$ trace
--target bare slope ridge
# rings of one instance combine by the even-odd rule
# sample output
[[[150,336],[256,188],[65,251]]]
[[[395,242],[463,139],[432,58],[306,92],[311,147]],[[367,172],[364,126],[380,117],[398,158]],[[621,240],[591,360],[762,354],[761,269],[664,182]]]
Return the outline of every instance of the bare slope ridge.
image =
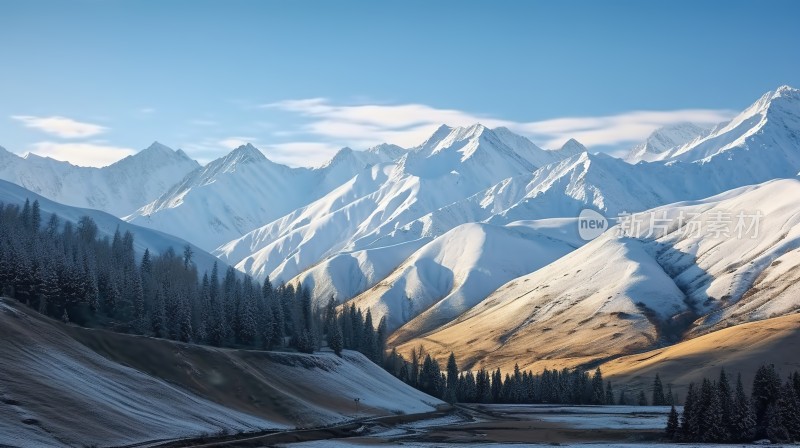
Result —
[[[0,299],[0,398],[0,445],[54,446],[119,445],[138,443],[150,440],[229,432],[323,425],[359,417],[431,411],[441,402],[407,386],[357,353],[346,353],[342,359],[330,353],[309,355],[218,349],[67,326],[41,316],[8,299]],[[354,398],[360,398],[358,415],[354,406]]]
[[[796,353],[800,342],[800,314],[793,314],[734,326],[691,339],[668,347],[615,359],[601,365],[602,372],[613,381],[635,387],[649,387],[656,374],[660,375],[665,384],[674,384],[681,397],[685,396],[685,388],[689,383],[701,381],[703,377],[716,377],[723,366],[730,375],[742,374],[744,383],[748,388],[758,367],[764,364],[774,364],[782,374],[797,370],[800,366]]]

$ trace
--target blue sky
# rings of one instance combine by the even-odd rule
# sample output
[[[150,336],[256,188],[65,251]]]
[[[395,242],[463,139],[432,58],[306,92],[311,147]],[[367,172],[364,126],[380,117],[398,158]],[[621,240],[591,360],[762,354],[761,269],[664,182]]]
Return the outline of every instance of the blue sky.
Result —
[[[550,148],[573,136],[596,150],[615,151],[629,146],[660,125],[680,121],[720,122],[781,84],[800,86],[800,34],[797,30],[800,1],[414,1],[392,2],[143,0],[139,1],[100,0],[52,1],[0,1],[0,145],[19,153],[31,151],[85,165],[104,165],[158,140],[205,163],[244,141],[252,141],[272,159],[294,165],[317,165],[343,145],[359,149],[384,141],[408,146],[419,142],[439,124],[464,125],[479,121],[489,126],[505,125]]]

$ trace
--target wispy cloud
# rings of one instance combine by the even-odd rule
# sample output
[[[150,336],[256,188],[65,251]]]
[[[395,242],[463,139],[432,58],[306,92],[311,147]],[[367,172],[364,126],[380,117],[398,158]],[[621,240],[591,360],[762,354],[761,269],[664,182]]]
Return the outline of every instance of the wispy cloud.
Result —
[[[443,109],[421,104],[382,105],[378,104],[337,105],[324,98],[311,98],[263,104],[262,108],[275,109],[296,114],[306,118],[302,131],[328,141],[333,141],[358,147],[364,147],[386,142],[408,147],[419,144],[440,125],[463,126],[479,123],[489,127],[503,126],[528,137],[538,144],[550,148],[558,147],[571,138],[575,138],[588,146],[619,146],[641,141],[657,128],[680,122],[692,122],[702,124],[714,124],[728,120],[734,115],[734,111],[713,109],[690,109],[666,111],[634,111],[605,116],[585,117],[564,117],[546,120],[527,122],[503,119],[451,109]]]
[[[248,143],[255,144],[257,139],[253,137],[234,136],[223,139],[217,142],[221,146],[227,149],[231,150],[246,144]]]
[[[204,164],[224,155],[226,152],[245,144],[250,143],[259,148],[268,158],[274,162],[296,167],[303,166],[318,166],[328,161],[341,147],[334,144],[310,141],[297,141],[293,142],[268,144],[260,143],[257,138],[236,136],[222,139],[213,139],[207,138],[194,142],[187,143],[183,146],[200,162]]]
[[[100,167],[109,165],[125,157],[137,153],[134,149],[110,145],[102,142],[71,142],[65,143],[48,141],[36,142],[30,146],[30,152],[45,157],[50,157],[57,160],[67,161],[75,165]]]
[[[331,144],[316,142],[291,142],[289,143],[284,143],[268,145],[261,148],[271,160],[291,166],[318,166],[328,161],[341,147]]]
[[[55,136],[63,138],[84,138],[94,136],[107,131],[106,127],[95,124],[77,121],[67,117],[57,116],[40,117],[25,115],[14,115],[9,118],[21,122],[25,127],[36,129]]]
[[[152,107],[144,107],[139,109],[139,112],[143,114],[152,114],[156,112],[156,109]]]
[[[614,146],[642,141],[656,129],[668,125],[684,122],[709,125],[716,124],[729,120],[735,115],[735,111],[711,109],[683,109],[668,111],[632,111],[614,115],[594,117],[569,117],[524,123],[517,122],[507,125],[512,130],[531,137],[549,147],[559,146],[570,138],[574,138],[587,146]]]

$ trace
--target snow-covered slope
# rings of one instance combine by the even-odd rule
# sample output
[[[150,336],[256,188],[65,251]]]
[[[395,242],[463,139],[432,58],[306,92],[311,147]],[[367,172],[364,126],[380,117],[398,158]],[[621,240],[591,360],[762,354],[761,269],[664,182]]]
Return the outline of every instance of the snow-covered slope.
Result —
[[[707,135],[711,130],[692,123],[678,123],[660,128],[650,134],[646,140],[631,149],[625,159],[627,162],[636,164],[640,161],[644,161],[648,162],[658,160],[671,150],[691,143]]]
[[[98,446],[123,445],[167,438],[175,438],[225,431],[241,431],[272,428],[286,428],[285,424],[273,422],[231,409],[183,390],[163,380],[109,360],[80,344],[39,316],[32,316],[0,298],[0,332],[3,342],[0,346],[3,361],[0,365],[0,400],[0,446]]]
[[[377,163],[389,160],[396,148],[388,147],[362,152],[344,148],[329,162],[320,168],[292,168],[270,161],[254,146],[247,144],[191,173],[156,200],[124,218],[130,222],[170,233],[178,234],[201,247],[211,250],[248,232],[305,205],[338,187],[358,173]]]
[[[438,237],[418,250],[389,275],[367,291],[352,300],[358,308],[371,310],[375,319],[386,317],[389,330],[400,329],[394,339],[408,339],[446,324],[468,310],[505,282],[540,268],[572,251],[583,243],[578,237],[575,219],[516,223],[506,226],[475,223],[461,225]],[[338,273],[328,272],[332,277]]]
[[[0,148],[0,179],[9,181],[50,199],[64,204],[101,210],[119,216],[124,216],[155,199],[199,165],[180,150],[175,151],[155,141],[150,147],[104,168],[80,167],[64,162],[31,154],[20,157]]]
[[[179,255],[188,243],[180,238],[157,231],[134,225],[101,211],[64,205],[50,200],[10,182],[0,180],[0,203],[22,205],[26,200],[39,201],[44,223],[48,220],[50,215],[54,213],[63,221],[69,221],[76,225],[82,216],[89,216],[97,223],[99,236],[112,237],[117,229],[123,233],[129,230],[134,236],[134,248],[140,255],[146,249],[155,254],[160,254],[171,248]],[[200,272],[211,270],[214,263],[219,261],[216,257],[195,246],[192,246],[194,251],[193,260]],[[224,262],[219,262],[221,266],[225,266]]]
[[[359,418],[430,412],[443,402],[410,387],[358,353],[346,351],[339,357],[330,352],[311,355],[221,349],[67,326],[44,317],[9,299],[0,299],[0,391],[0,446],[103,446],[152,445],[159,440],[245,431],[322,426]],[[359,409],[353,407],[353,398],[360,398]]]
[[[636,221],[643,223],[639,232],[631,225],[620,224],[627,232],[619,236],[616,227],[599,238],[537,271],[510,281],[451,324],[401,345],[401,352],[422,344],[431,353],[443,358],[452,350],[462,353],[466,362],[510,366],[515,363],[573,365],[653,348],[676,340],[739,323],[789,314],[800,309],[797,287],[800,265],[800,179],[785,179],[733,190],[704,200],[674,204],[640,214]],[[649,225],[652,215],[667,226],[650,234]],[[755,214],[762,213],[757,234],[747,232]],[[717,235],[715,228],[721,225],[730,235]],[[739,212],[743,212],[740,239]]]

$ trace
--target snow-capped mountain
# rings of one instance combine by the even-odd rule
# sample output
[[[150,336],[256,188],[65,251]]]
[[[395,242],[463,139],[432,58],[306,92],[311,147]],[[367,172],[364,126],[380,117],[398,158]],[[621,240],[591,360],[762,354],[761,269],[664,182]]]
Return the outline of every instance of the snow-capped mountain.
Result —
[[[465,128],[440,127],[421,145],[404,152],[396,162],[372,165],[327,195],[297,210],[220,247],[215,253],[228,262],[236,264],[240,269],[258,278],[268,277],[286,281],[329,257],[342,253],[406,244],[397,254],[404,256],[455,226],[445,226],[423,234],[421,227],[409,230],[404,227],[432,212],[469,197],[505,179],[530,174],[540,161],[557,159],[580,149],[576,146],[560,151],[547,151],[537,147],[522,137],[511,137],[510,131],[502,130],[498,133],[478,124]],[[400,264],[404,258],[395,258],[387,264],[391,270]]]
[[[14,183],[50,199],[64,204],[101,210],[119,216],[130,213],[153,200],[199,165],[180,150],[175,151],[155,141],[147,148],[104,168],[80,167],[64,162],[31,154],[21,157],[0,148],[0,178]]]
[[[510,281],[452,323],[417,339],[407,340],[400,348],[401,353],[422,345],[432,355],[443,357],[455,349],[474,365],[498,366],[527,365],[539,359],[541,368],[550,360],[551,365],[577,365],[644,350],[731,325],[793,313],[800,309],[797,290],[800,255],[800,179],[785,179],[734,190],[703,200],[666,206],[640,214],[645,223],[652,215],[664,220],[651,236],[649,226],[614,228],[597,239],[535,272]],[[751,228],[757,212],[762,213],[758,227]],[[738,212],[743,212],[744,226],[739,228]],[[397,332],[393,340],[403,343],[402,332]],[[717,233],[718,223],[723,223],[724,233]]]
[[[131,222],[170,233],[179,234],[203,248],[211,250],[277,218],[293,211],[326,194],[351,178],[358,172],[380,162],[389,160],[394,148],[389,147],[362,152],[344,148],[326,164],[319,168],[293,168],[273,162],[251,144],[246,144],[194,171],[155,200],[124,219]]]
[[[645,141],[633,147],[629,152],[625,159],[630,163],[637,163],[640,161],[647,161],[647,162],[659,160],[667,153],[671,150],[691,143],[709,134],[712,130],[692,123],[677,123],[660,128],[650,134]]]
[[[757,101],[729,122],[719,127],[700,140],[673,149],[665,154],[662,160],[669,161],[707,162],[724,155],[727,159],[740,158],[739,163],[744,164],[761,159],[760,165],[769,164],[768,168],[776,168],[782,163],[787,163],[791,166],[797,166],[799,155],[797,150],[799,138],[796,131],[800,128],[800,90],[787,86],[782,86],[774,91],[768,92]],[[748,152],[756,155],[750,158],[743,154]],[[745,156],[748,160],[740,160]]]

